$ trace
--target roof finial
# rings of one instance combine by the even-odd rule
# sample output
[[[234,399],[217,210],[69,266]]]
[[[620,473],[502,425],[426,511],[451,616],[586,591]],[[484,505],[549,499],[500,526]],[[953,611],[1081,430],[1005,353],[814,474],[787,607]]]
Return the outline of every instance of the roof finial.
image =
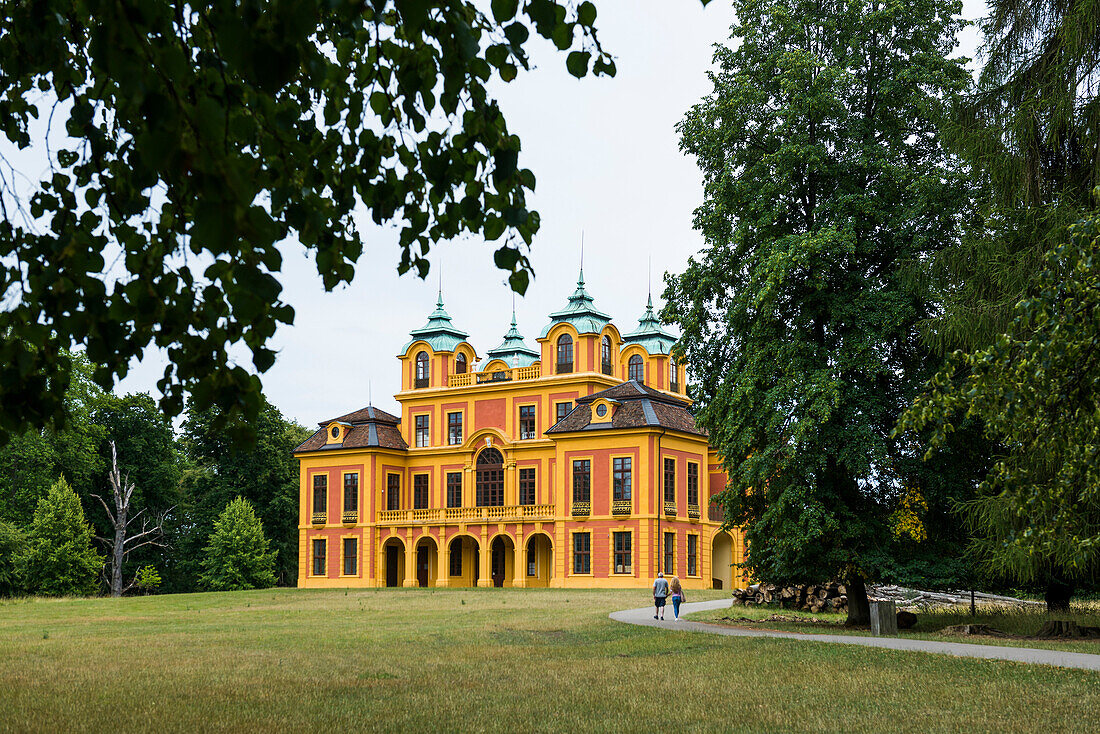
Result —
[[[368,407],[372,406],[372,398],[371,394],[372,388],[370,379],[368,379]]]
[[[652,254],[650,253],[648,258],[647,269],[647,291],[649,296],[649,300],[650,308],[652,305],[651,297],[652,295],[652,284],[651,280],[652,266]]]
[[[441,308],[443,307],[442,290],[442,273],[441,268],[438,272],[438,290],[437,307]]]
[[[581,237],[580,262],[580,268],[578,280],[578,286],[584,286],[583,265],[583,258],[584,236],[584,232],[582,228]]]
[[[517,325],[516,313],[515,304],[515,293],[516,292],[512,291],[512,320],[511,325],[514,329]]]

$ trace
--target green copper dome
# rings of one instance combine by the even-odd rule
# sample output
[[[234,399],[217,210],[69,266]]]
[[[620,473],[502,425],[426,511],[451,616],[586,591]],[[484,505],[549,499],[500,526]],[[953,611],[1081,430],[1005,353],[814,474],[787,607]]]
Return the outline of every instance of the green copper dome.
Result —
[[[677,338],[663,330],[659,321],[654,312],[651,294],[648,299],[646,311],[639,320],[639,327],[634,331],[624,335],[622,339],[623,345],[636,344],[641,346],[650,354],[669,354],[672,347],[677,342]]]
[[[410,332],[412,338],[404,347],[399,356],[404,356],[408,349],[415,341],[422,340],[428,343],[435,352],[453,352],[456,347],[467,339],[468,334],[453,325],[450,315],[444,310],[442,296],[440,291],[435,310],[430,314],[426,325]]]
[[[580,270],[576,291],[569,297],[569,302],[564,309],[550,314],[551,322],[543,330],[539,338],[544,338],[557,324],[567,323],[573,326],[579,334],[594,333],[598,334],[611,320],[610,316],[594,308],[592,298],[584,289],[583,266]]]
[[[511,327],[506,334],[502,343],[497,347],[486,352],[488,359],[501,359],[509,366],[527,367],[540,359],[540,353],[526,345],[523,336],[518,332],[515,312],[513,308]]]

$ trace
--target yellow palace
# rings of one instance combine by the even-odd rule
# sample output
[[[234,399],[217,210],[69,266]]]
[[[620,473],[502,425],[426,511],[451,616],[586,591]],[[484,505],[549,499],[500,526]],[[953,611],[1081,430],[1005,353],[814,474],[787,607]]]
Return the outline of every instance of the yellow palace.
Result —
[[[534,348],[528,346],[513,322],[501,345],[480,356],[438,301],[425,326],[414,330],[401,353],[400,417],[370,406],[320,423],[317,432],[294,451],[300,465],[299,587],[400,586],[647,587],[658,571],[680,576],[686,588],[730,588],[746,583],[734,566],[742,560],[744,544],[740,531],[725,531],[709,497],[725,488],[726,477],[704,431],[695,426],[684,391],[684,370],[670,355],[676,338],[663,331],[649,302],[636,330],[623,335],[584,289],[583,271],[565,309],[552,313]]]

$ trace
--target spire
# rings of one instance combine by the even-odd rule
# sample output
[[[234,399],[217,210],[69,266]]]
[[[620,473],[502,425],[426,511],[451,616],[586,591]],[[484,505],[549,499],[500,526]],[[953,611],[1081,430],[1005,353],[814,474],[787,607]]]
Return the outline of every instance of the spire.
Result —
[[[410,335],[413,339],[404,346],[401,357],[414,340],[424,340],[436,351],[453,351],[456,346],[465,341],[468,336],[467,332],[455,327],[450,316],[444,308],[440,285],[435,310],[429,315],[427,323],[422,328],[411,330]]]
[[[594,308],[592,296],[586,291],[583,270],[583,253],[576,289],[569,297],[566,307],[549,315],[551,322],[544,329],[539,338],[545,337],[556,323],[567,322],[574,326],[578,333],[599,333],[611,320],[610,316]]]
[[[637,329],[623,336],[623,344],[639,343],[649,354],[668,354],[672,346],[676,343],[677,339],[663,329],[658,318],[655,313],[652,300],[651,293],[647,299],[646,311],[639,319],[639,325]]]
[[[514,301],[515,297],[513,292],[513,304],[511,325],[509,330],[504,337],[504,341],[497,347],[486,352],[488,359],[502,359],[510,366],[524,367],[529,366],[539,359],[539,352],[527,346],[522,335],[518,330]]]

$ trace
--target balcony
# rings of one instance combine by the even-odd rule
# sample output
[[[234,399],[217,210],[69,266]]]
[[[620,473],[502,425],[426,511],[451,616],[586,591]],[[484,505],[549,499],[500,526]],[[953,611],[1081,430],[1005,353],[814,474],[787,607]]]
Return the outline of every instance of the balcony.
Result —
[[[663,506],[664,514],[674,516],[676,515],[676,503],[673,501],[669,501],[665,500]]]
[[[696,504],[689,503],[687,507],[687,514],[689,519],[700,519],[700,506]]]
[[[609,362],[603,362],[601,366],[602,373],[606,375],[612,375],[612,364]]]
[[[418,389],[425,388],[429,387],[429,378],[415,378],[414,383],[414,388]]]
[[[537,505],[495,506],[390,510],[379,511],[378,524],[389,525],[470,522],[497,522],[523,520],[551,520],[554,516],[554,506],[550,504]]]
[[[573,362],[558,362],[556,365],[556,374],[569,374],[573,372]]]
[[[571,514],[573,516],[591,516],[591,505],[590,501],[575,501],[572,503]]]
[[[312,512],[312,524],[317,525],[323,525],[327,523],[327,511],[322,511],[320,512]]]
[[[526,367],[492,371],[463,373],[449,376],[447,384],[450,388],[515,381],[531,380],[540,377],[540,367],[536,365]]]
[[[632,504],[631,500],[614,500],[612,506],[612,515],[627,515],[631,514],[632,508]]]
[[[724,522],[724,509],[718,505],[712,504],[708,506],[708,520],[712,522]]]
[[[359,514],[357,510],[353,511],[347,511],[343,512],[342,516],[342,520],[343,524],[354,524],[358,522],[359,518]]]

